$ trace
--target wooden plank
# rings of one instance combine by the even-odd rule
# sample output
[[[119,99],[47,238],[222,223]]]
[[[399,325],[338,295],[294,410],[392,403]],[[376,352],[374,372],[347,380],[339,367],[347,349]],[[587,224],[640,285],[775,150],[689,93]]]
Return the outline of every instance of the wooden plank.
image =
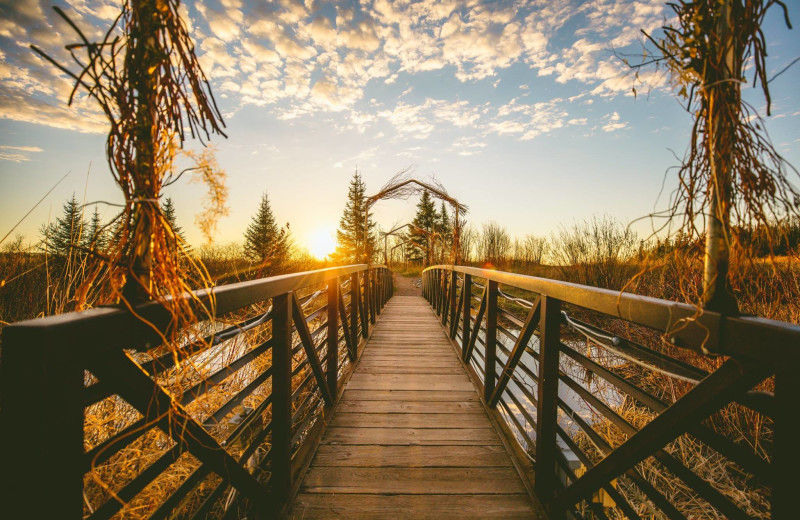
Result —
[[[343,395],[341,400],[360,401],[446,401],[452,402],[473,401],[477,401],[478,397],[474,390],[429,391],[423,390],[365,390],[353,389],[348,386]]]
[[[372,366],[368,368],[370,374],[432,374],[449,375],[462,374],[464,370],[458,366],[446,367],[416,366],[418,367],[408,366],[400,366],[394,367],[377,365],[379,366]]]
[[[321,446],[314,461],[314,467],[337,466],[366,467],[512,467],[508,454],[503,446],[380,446],[362,445],[344,446],[329,445]]]
[[[393,493],[416,494],[497,494],[502,495],[524,493],[524,489],[515,471],[511,467],[465,468],[364,468],[342,467],[311,467],[300,490],[307,493]]]
[[[453,353],[445,350],[414,350],[410,349],[406,350],[390,350],[377,350],[365,353],[365,359],[372,360],[381,360],[404,361],[404,360],[413,361],[424,359],[434,361],[456,361]]]
[[[416,382],[422,384],[428,384],[439,383],[448,385],[461,383],[465,382],[470,383],[465,373],[453,375],[445,375],[435,378],[437,380],[432,382],[430,376],[423,374],[378,374],[366,373],[359,371],[353,375],[350,382],[364,382],[401,383]]]
[[[356,379],[355,374],[347,386],[349,389],[372,390],[413,390],[426,391],[435,390],[444,391],[457,390],[466,391],[475,389],[472,384],[468,379],[461,382],[437,381],[438,378],[433,378],[415,379],[407,381],[388,381],[364,379]]]
[[[434,348],[428,347],[420,348],[394,347],[390,348],[371,348],[366,354],[370,356],[395,356],[403,358],[430,357],[446,357],[454,359],[453,353],[451,347],[438,347]]]
[[[365,354],[363,360],[366,362],[390,362],[396,364],[402,362],[419,362],[420,360],[429,361],[433,363],[451,362],[454,361],[452,354],[433,354],[419,355],[407,354],[403,355],[399,354],[383,354],[374,353],[370,354]]]
[[[357,520],[384,519],[407,519],[430,520],[448,519],[469,520],[490,519],[527,520],[535,517],[529,498],[523,495],[399,495],[349,494],[345,495],[304,493],[299,495],[293,508],[293,518],[307,520],[342,518]]]
[[[459,428],[463,429],[476,428],[492,428],[484,413],[448,414],[426,413],[376,413],[352,413],[336,414],[331,423],[331,427],[347,427],[374,428],[378,427],[393,428]]]
[[[353,445],[357,444],[390,445],[439,445],[443,446],[470,445],[502,445],[494,429],[474,428],[467,429],[435,428],[329,428],[321,444],[332,444]]]
[[[418,365],[417,361],[413,359],[406,359],[397,361],[377,359],[364,359],[363,357],[358,367],[369,372],[370,372],[372,368],[387,367],[417,367]],[[444,360],[426,359],[426,366],[431,367],[435,367],[448,368],[455,367],[463,370],[461,364],[454,359],[448,360]]]
[[[478,399],[470,401],[458,401],[454,402],[442,401],[403,401],[399,400],[347,401],[340,401],[335,414],[362,413],[430,413],[443,414],[452,413],[456,414],[467,413],[478,413],[484,410]]]

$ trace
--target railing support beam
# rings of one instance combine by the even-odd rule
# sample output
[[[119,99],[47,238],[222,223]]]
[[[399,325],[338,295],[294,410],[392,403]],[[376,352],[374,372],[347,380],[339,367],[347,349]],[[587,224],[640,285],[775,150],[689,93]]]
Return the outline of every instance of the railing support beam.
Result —
[[[556,470],[556,455],[557,451],[556,438],[557,416],[561,307],[561,302],[554,297],[541,296],[540,325],[539,370],[536,447],[536,470],[535,491],[544,505],[551,505],[555,496],[557,475]]]
[[[487,287],[487,316],[485,358],[484,389],[484,400],[487,404],[490,400],[495,388],[496,376],[497,344],[498,292],[499,284],[495,281],[489,280]]]
[[[3,422],[0,432],[3,457],[0,463],[7,476],[2,486],[2,509],[8,518],[79,518],[83,517],[84,411],[83,395],[84,371],[76,348],[63,337],[53,337],[44,329],[28,332],[11,326],[3,331],[2,362],[0,366],[0,392]]]
[[[292,317],[290,295],[286,293],[273,298],[272,335],[273,339],[272,356],[272,446],[270,450],[271,458],[271,487],[272,499],[278,508],[288,501],[292,485],[291,474],[292,402],[291,376],[292,368],[291,343],[292,329]]]
[[[778,476],[796,474],[800,461],[800,445],[798,445],[797,433],[799,425],[797,413],[797,400],[800,395],[800,380],[795,370],[791,368],[781,367],[776,370],[775,379],[775,387],[774,448],[772,474],[775,475],[771,499],[771,518],[777,520],[793,518],[797,513],[797,489],[796,482],[791,478],[782,478]]]
[[[462,292],[462,332],[462,359],[466,359],[466,355],[469,343],[471,327],[471,314],[472,292],[472,275],[465,274],[463,279]]]
[[[339,336],[338,332],[339,328],[339,316],[340,312],[339,307],[340,300],[339,287],[339,279],[335,278],[328,281],[327,296],[327,356],[326,371],[328,388],[335,403],[338,391]],[[346,320],[342,322],[345,337],[347,337],[347,332]]]

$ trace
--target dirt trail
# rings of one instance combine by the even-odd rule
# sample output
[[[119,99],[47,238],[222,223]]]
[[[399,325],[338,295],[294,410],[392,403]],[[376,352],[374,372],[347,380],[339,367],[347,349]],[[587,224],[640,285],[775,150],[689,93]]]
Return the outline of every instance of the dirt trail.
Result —
[[[413,282],[418,282],[420,278],[416,277],[409,278],[395,273],[393,275],[394,288],[395,290],[394,295],[403,296],[421,296],[421,289],[413,284]]]

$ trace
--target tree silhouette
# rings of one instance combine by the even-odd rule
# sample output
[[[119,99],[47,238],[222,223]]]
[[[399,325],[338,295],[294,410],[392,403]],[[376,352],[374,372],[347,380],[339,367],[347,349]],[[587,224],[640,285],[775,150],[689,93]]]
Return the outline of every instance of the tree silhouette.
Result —
[[[440,220],[440,216],[437,212],[433,201],[428,191],[424,191],[421,196],[417,206],[417,212],[412,222],[414,226],[411,230],[410,237],[411,241],[420,252],[423,257],[425,265],[430,265],[434,257],[434,247],[435,235],[439,226]]]
[[[184,243],[186,243],[186,237],[181,227],[177,224],[177,220],[175,208],[171,198],[167,197],[162,204],[162,211],[166,220],[169,224],[174,234]]]
[[[372,220],[372,212],[368,217],[368,235],[365,240],[364,224],[365,198],[366,186],[357,170],[350,182],[347,201],[337,231],[337,247],[333,256],[339,263],[355,263],[363,261],[363,254],[366,244],[370,252],[375,250],[375,239],[374,232],[375,224]]]
[[[89,234],[89,225],[83,217],[83,211],[74,194],[71,198],[62,205],[62,216],[52,223],[42,226],[41,230],[42,240],[40,247],[49,254],[59,257],[65,257],[78,252],[86,245],[86,238]]]
[[[286,228],[281,228],[277,225],[266,191],[262,197],[258,211],[252,220],[245,233],[244,253],[251,260],[259,263],[259,269],[263,276],[267,276],[278,271],[285,264],[289,254],[289,240],[288,223]]]

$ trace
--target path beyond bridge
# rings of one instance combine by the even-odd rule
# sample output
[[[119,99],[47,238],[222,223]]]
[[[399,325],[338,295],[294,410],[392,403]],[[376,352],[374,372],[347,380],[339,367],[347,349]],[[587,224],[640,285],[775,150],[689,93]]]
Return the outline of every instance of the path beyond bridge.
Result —
[[[348,383],[294,503],[293,518],[536,518],[531,501],[500,437],[494,428],[446,333],[428,304],[421,296],[396,296],[389,301],[368,342],[353,375]]]

